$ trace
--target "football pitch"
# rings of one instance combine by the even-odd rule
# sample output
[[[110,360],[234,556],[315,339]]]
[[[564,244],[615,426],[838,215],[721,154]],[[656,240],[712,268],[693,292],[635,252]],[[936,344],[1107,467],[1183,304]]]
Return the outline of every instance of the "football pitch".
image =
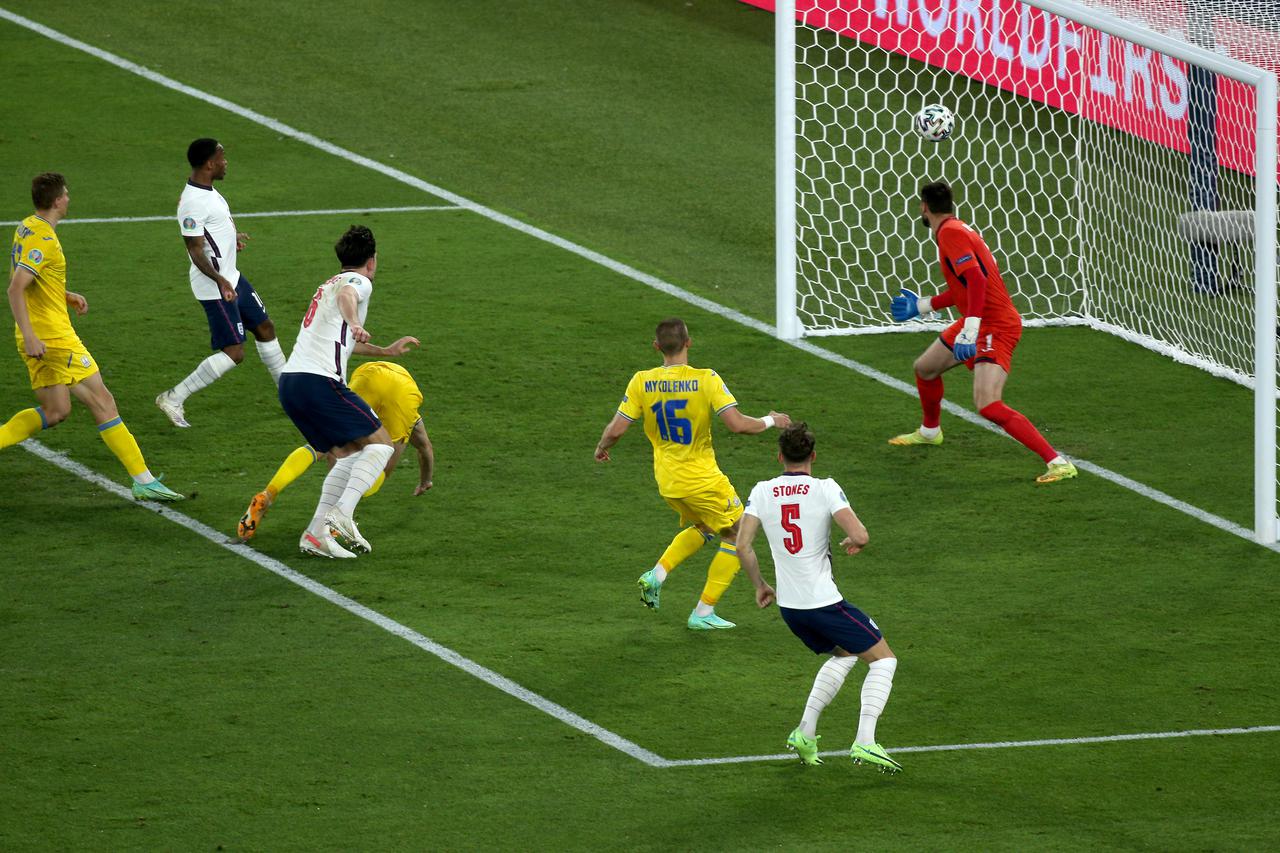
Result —
[[[1035,489],[1039,459],[954,410],[944,415],[945,446],[907,453],[884,442],[917,423],[918,402],[903,389],[925,336],[879,335],[786,345],[761,330],[772,321],[772,17],[731,0],[550,0],[534,3],[213,4],[195,19],[160,2],[10,3],[0,13],[0,49],[13,120],[0,130],[0,222],[27,216],[31,175],[61,170],[71,186],[71,217],[59,227],[70,283],[91,309],[74,321],[152,467],[189,500],[157,511],[124,498],[125,476],[81,408],[35,443],[0,452],[0,650],[0,849],[1150,849],[1266,849],[1280,844],[1280,680],[1269,649],[1280,637],[1280,554],[1250,542],[1252,403],[1247,390],[1087,329],[1030,329],[1022,340],[1006,397],[1084,468],[1078,481]],[[808,421],[819,435],[817,473],[839,480],[872,536],[864,553],[835,561],[841,591],[878,621],[901,661],[879,737],[906,769],[890,778],[843,759],[856,726],[861,664],[820,722],[827,763],[809,769],[782,754],[819,664],[739,577],[718,608],[740,628],[703,635],[684,628],[711,555],[700,552],[673,573],[657,613],[640,607],[634,584],[677,530],[653,485],[650,448],[634,428],[601,466],[590,455],[632,372],[654,365],[653,324],[673,314],[690,323],[693,364],[719,370],[749,415],[776,408]],[[192,430],[175,430],[151,402],[208,354],[208,328],[189,292],[185,252],[171,216],[186,175],[185,145],[207,134],[225,143],[231,167],[220,188],[251,242],[240,259],[289,348],[311,294],[335,269],[331,245],[351,222],[372,227],[380,259],[368,326],[377,344],[414,334],[424,345],[399,361],[418,379],[438,463],[433,490],[415,498],[412,459],[360,508],[360,524],[376,551],[355,561],[314,561],[296,551],[322,479],[314,469],[283,493],[250,546],[234,544],[235,520],[299,439],[255,354],[186,405]],[[716,427],[716,454],[741,494],[774,472],[775,434],[736,437]],[[34,403],[19,357],[0,369],[0,419]],[[949,373],[948,399],[971,410],[969,378]]]

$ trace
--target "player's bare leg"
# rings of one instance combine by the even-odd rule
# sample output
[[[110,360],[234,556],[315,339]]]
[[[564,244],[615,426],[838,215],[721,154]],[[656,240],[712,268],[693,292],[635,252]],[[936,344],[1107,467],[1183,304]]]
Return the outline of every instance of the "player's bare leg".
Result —
[[[897,665],[897,659],[885,641],[881,639],[874,646],[859,654],[858,658],[868,663],[868,673],[864,681],[861,694],[861,706],[858,731],[849,755],[856,763],[876,765],[883,771],[893,773],[901,770],[901,765],[889,756],[882,746],[876,742],[876,725],[891,692],[893,678]]]
[[[1003,391],[1008,375],[1004,368],[993,362],[978,362],[974,370],[974,403],[982,416],[1002,427],[1010,436],[1040,456],[1048,466],[1046,472],[1036,479],[1040,483],[1050,483],[1072,478],[1078,475],[1075,466],[1056,451],[1024,415],[1008,406],[1002,401]]]
[[[935,339],[916,360],[913,365],[922,409],[922,425],[914,432],[898,435],[888,440],[891,445],[901,446],[940,445],[943,440],[940,424],[941,403],[943,398],[943,388],[942,375],[959,364],[948,347],[939,339]]]

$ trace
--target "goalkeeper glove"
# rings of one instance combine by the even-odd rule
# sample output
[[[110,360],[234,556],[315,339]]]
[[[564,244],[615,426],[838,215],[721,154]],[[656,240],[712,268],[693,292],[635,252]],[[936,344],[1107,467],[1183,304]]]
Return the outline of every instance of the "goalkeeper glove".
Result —
[[[952,347],[954,358],[958,361],[966,361],[976,357],[976,347],[981,319],[980,317],[966,317],[963,328],[957,336]]]
[[[930,298],[921,298],[910,289],[902,288],[899,295],[891,299],[891,315],[896,322],[904,322],[924,313],[928,313],[932,311]]]

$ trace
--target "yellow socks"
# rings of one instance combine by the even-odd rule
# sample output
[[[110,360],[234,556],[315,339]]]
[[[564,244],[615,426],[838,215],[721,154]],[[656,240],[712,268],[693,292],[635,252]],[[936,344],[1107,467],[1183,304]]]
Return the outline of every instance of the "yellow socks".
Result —
[[[309,469],[319,456],[308,444],[293,450],[279,468],[267,486],[266,491],[272,500],[286,487]]]
[[[98,426],[100,435],[105,444],[124,466],[131,477],[138,477],[146,473],[148,469],[138,444],[119,416]]]
[[[725,541],[721,541],[719,548],[708,569],[707,580],[700,598],[701,602],[709,606],[714,606],[729,586],[740,567],[735,545]]]
[[[668,573],[689,557],[695,553],[709,540],[697,526],[691,526],[684,529],[674,537],[671,543],[658,560],[658,564]]]
[[[6,447],[24,440],[41,431],[45,426],[45,421],[42,411],[37,408],[29,408],[19,412],[0,428],[0,448]]]
[[[362,498],[370,496],[376,493],[380,488],[386,478],[386,470],[379,472],[377,479],[367,491],[363,493]]]

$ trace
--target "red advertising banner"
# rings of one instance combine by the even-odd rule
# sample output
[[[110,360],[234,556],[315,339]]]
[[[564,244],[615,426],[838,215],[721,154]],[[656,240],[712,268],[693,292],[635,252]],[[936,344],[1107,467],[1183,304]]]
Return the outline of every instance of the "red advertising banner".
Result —
[[[1012,0],[797,0],[797,19],[812,27],[828,30],[983,82],[1183,152],[1190,150],[1187,131],[1189,86],[1186,64]],[[1217,144],[1220,164],[1247,174],[1254,174],[1255,105],[1254,90],[1233,80],[1218,77]],[[1275,71],[1280,53],[1280,36],[1217,17],[1212,24],[1218,44],[1234,46],[1226,52],[1245,62]],[[1141,14],[1148,25],[1165,32],[1186,27],[1186,10],[1181,0],[1127,0],[1128,7]],[[742,0],[772,12],[774,0]]]

